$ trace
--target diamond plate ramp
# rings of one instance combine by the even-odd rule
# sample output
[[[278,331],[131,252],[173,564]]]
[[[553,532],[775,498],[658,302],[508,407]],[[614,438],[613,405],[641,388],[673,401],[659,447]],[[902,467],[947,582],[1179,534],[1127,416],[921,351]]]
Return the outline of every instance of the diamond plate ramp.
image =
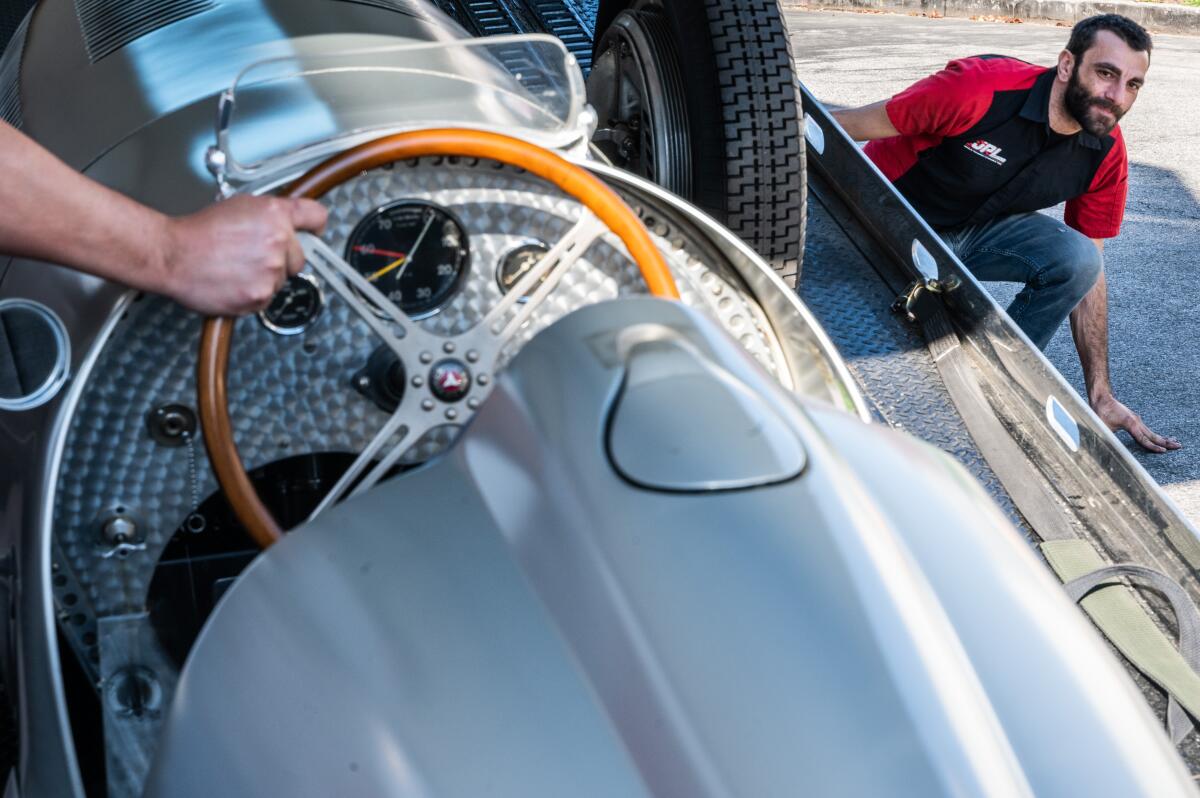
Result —
[[[897,293],[872,267],[869,260],[834,219],[818,191],[809,194],[808,227],[800,295],[834,341],[863,392],[876,419],[907,432],[949,453],[973,474],[1032,545],[1035,541],[1030,529],[975,444],[941,380],[920,330],[889,310]],[[866,234],[847,220],[842,221],[857,241],[867,241]]]

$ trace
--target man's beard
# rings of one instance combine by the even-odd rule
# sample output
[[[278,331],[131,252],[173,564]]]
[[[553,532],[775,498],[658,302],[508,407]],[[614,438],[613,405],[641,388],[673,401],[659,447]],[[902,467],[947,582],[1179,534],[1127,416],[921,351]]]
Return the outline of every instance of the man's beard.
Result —
[[[1064,95],[1064,103],[1069,114],[1090,134],[1097,137],[1106,136],[1116,125],[1125,112],[1120,107],[1105,98],[1090,95],[1079,79],[1079,66],[1078,62],[1073,70]],[[1095,109],[1105,109],[1113,115],[1111,123]]]

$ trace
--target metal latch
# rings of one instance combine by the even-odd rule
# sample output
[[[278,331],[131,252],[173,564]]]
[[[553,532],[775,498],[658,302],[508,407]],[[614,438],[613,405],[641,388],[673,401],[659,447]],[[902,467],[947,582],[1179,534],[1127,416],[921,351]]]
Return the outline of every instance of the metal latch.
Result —
[[[909,322],[924,322],[938,307],[937,294],[945,293],[958,288],[962,281],[956,276],[952,275],[945,280],[935,279],[917,280],[910,284],[900,296],[892,303],[891,310],[896,313],[902,313]]]

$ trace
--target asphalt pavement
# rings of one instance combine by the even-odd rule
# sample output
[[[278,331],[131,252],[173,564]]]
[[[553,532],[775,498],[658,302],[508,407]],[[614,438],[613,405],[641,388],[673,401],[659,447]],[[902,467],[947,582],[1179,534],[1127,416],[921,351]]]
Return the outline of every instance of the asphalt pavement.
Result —
[[[1129,199],[1121,235],[1107,243],[1105,255],[1109,293],[1111,370],[1116,397],[1141,414],[1153,430],[1179,438],[1185,448],[1165,454],[1146,454],[1124,432],[1118,436],[1191,520],[1200,527],[1200,392],[1195,388],[1200,377],[1200,191],[1200,102],[1195,87],[1200,84],[1200,38],[1156,35],[1151,69],[1137,102],[1122,122],[1131,164]],[[788,10],[787,15],[799,78],[829,107],[851,107],[887,98],[957,57],[986,53],[1006,54],[1036,63],[1052,66],[1070,31],[1063,26],[928,18],[895,14]],[[1046,349],[1048,358],[1082,394],[1082,373],[1066,323]],[[1003,308],[1019,287],[1006,284],[988,284]],[[1061,208],[1048,211],[1061,217]]]
[[[904,14],[919,13],[932,17],[951,17],[961,19],[1024,22],[1031,21],[1073,23],[1092,15],[1114,13],[1128,16],[1154,33],[1200,35],[1200,7],[1181,2],[1133,0],[780,0],[782,8],[886,11]]]

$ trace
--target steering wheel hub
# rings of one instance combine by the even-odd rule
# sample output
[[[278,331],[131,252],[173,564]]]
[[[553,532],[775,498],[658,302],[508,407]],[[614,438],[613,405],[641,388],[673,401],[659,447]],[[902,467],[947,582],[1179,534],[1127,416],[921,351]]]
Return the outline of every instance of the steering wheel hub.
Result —
[[[457,402],[466,396],[472,384],[472,379],[470,371],[464,363],[456,359],[448,358],[437,363],[432,367],[429,377],[430,388],[435,397],[445,402]]]

